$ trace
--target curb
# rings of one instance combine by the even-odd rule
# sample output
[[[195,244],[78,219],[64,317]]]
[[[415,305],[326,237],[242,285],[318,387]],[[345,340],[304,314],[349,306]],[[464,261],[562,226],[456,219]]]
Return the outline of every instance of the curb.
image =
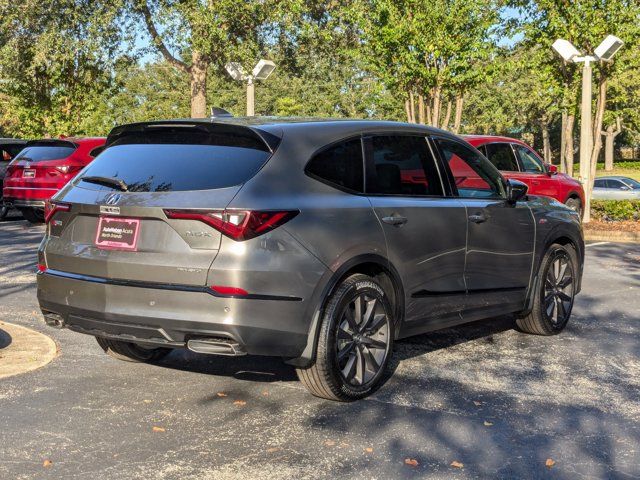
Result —
[[[584,241],[602,241],[621,242],[640,243],[640,232],[613,231],[591,230],[592,231],[584,229]]]
[[[58,352],[56,343],[49,337],[36,331],[21,326],[0,321],[0,379],[5,378],[35,370],[46,365],[54,359]]]

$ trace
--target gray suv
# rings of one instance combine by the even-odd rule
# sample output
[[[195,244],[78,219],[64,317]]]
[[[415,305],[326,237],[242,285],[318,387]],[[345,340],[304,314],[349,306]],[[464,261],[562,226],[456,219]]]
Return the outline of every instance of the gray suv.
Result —
[[[506,180],[478,151],[456,136],[433,128],[392,122],[221,118],[140,123],[113,128],[104,151],[46,205],[47,231],[39,250],[38,299],[47,324],[95,336],[100,346],[112,356],[129,361],[155,361],[177,347],[211,355],[277,355],[296,368],[301,381],[314,395],[335,400],[354,400],[368,395],[383,382],[395,340],[461,323],[514,313],[520,330],[545,336],[559,332],[566,326],[582,276],[584,247],[578,214],[549,198],[527,197],[525,184]]]

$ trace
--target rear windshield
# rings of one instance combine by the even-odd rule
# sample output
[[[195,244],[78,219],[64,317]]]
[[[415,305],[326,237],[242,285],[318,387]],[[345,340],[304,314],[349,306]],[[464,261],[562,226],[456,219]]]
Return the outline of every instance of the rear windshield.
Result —
[[[85,182],[81,182],[82,177],[107,177],[122,180],[131,192],[147,192],[201,190],[222,188],[242,184],[255,175],[271,155],[263,145],[251,145],[235,146],[203,144],[150,144],[128,143],[120,144],[116,143],[105,150],[92,162],[79,179],[83,188],[99,190],[113,188],[107,185]]]
[[[76,147],[70,145],[68,146],[28,146],[21,151],[13,160],[20,161],[18,160],[28,161],[34,163],[42,161],[64,159],[69,156],[75,151]]]

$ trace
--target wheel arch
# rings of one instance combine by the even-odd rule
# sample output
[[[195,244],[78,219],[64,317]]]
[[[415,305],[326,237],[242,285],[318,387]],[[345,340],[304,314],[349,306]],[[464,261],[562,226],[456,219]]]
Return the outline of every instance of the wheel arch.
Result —
[[[329,297],[344,278],[357,273],[364,274],[379,279],[381,284],[387,283],[385,290],[389,296],[396,315],[396,337],[400,329],[400,325],[404,316],[404,289],[402,285],[401,278],[396,268],[383,256],[376,254],[362,254],[354,257],[345,262],[336,270],[331,272],[325,280],[315,303],[310,324],[306,347],[300,356],[285,362],[289,364],[301,368],[309,366],[315,359],[317,348],[317,338],[320,330],[323,311]]]

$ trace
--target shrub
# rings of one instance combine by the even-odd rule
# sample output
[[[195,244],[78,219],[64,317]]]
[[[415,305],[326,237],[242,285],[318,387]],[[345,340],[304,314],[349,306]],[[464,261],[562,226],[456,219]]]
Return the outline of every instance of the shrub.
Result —
[[[591,211],[592,215],[595,219],[607,221],[640,220],[640,200],[593,200],[591,203]]]

